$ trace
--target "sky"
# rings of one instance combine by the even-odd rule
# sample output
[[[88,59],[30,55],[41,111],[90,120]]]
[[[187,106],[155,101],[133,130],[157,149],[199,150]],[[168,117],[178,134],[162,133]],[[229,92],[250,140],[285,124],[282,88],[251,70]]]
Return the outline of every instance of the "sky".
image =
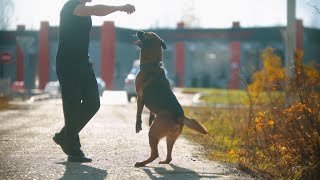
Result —
[[[136,13],[129,15],[122,12],[118,12],[102,17],[92,17],[94,26],[98,26],[102,25],[104,21],[114,21],[116,26],[133,29],[164,28],[175,28],[178,22],[184,19],[188,19],[193,18],[192,26],[199,28],[230,28],[233,21],[239,21],[242,27],[256,27],[279,26],[285,26],[287,21],[286,14],[286,10],[287,0],[94,0],[86,5],[100,4],[113,5],[133,4],[136,8]],[[11,19],[9,29],[16,29],[17,24],[24,24],[28,30],[38,30],[41,21],[49,21],[50,26],[57,26],[59,22],[59,12],[62,6],[68,0],[12,0],[14,3],[14,11]],[[316,9],[307,4],[308,3],[320,7],[320,0],[296,0],[296,15],[298,19],[302,19],[305,27],[314,27],[320,29],[320,12],[317,12]]]

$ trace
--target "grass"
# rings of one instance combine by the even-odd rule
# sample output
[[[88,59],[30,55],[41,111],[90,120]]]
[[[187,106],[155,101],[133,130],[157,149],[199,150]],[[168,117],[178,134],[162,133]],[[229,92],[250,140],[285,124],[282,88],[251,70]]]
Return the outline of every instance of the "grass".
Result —
[[[246,103],[246,94],[244,91],[238,90],[234,90],[214,89],[206,89],[202,88],[198,89],[196,88],[192,88],[190,89],[186,89],[183,91],[181,92],[189,92],[198,93],[199,95],[199,101],[201,102],[205,102],[215,104],[242,104]]]
[[[244,135],[246,131],[246,127],[248,119],[248,109],[244,108],[224,108],[202,107],[184,107],[185,114],[189,117],[194,118],[201,122],[207,129],[210,135],[204,136],[188,129],[184,127],[183,134],[184,136],[193,141],[195,141],[206,147],[207,151],[206,154],[208,158],[212,160],[216,160],[222,162],[237,163],[238,161],[233,152],[238,151],[240,147],[244,145],[243,141]],[[198,88],[200,89],[193,88],[191,89],[187,88],[182,90],[182,92],[190,92],[195,93],[202,92],[206,92],[202,98],[200,97],[201,100],[212,103],[220,103],[239,104],[243,103],[245,96],[245,92],[240,90],[235,90],[227,91],[229,90],[210,89]],[[234,99],[229,101],[228,99]]]
[[[249,105],[248,95],[247,97],[246,91],[242,90],[231,90],[223,89],[203,88],[184,88],[180,90],[181,92],[186,93],[198,94],[200,102],[204,102],[210,104],[216,104],[235,105]],[[263,92],[254,95],[254,99],[252,100],[259,100],[259,102],[256,101],[255,104],[266,104],[273,98],[282,96],[280,91],[273,91],[271,92]]]
[[[244,104],[248,106],[229,106],[229,109],[186,107],[184,108],[187,116],[197,119],[206,126],[209,131],[210,135],[206,136],[199,135],[186,129],[183,131],[186,137],[198,142],[204,146],[207,151],[207,158],[223,162],[235,163],[242,169],[248,170],[251,172],[258,172],[268,179],[319,179],[320,175],[320,70],[320,65],[315,62],[308,64],[303,64],[303,51],[299,50],[295,51],[294,64],[290,70],[288,77],[285,69],[281,66],[281,61],[280,57],[276,55],[273,48],[266,48],[261,55],[263,66],[260,70],[254,72],[252,76],[253,80],[251,84],[247,84],[239,74],[239,77],[245,87],[245,91],[224,90],[210,89],[186,89],[180,91],[191,93],[198,93],[200,101],[210,104]]]
[[[250,106],[242,106],[242,108],[226,108],[204,107],[184,107],[185,114],[189,117],[195,118],[205,126],[209,130],[209,135],[204,136],[187,128],[183,129],[183,136],[204,146],[206,151],[205,154],[208,159],[225,163],[231,163],[237,165],[240,169],[244,170],[257,177],[272,178],[287,178],[298,179],[303,176],[304,171],[309,171],[308,167],[297,164],[291,151],[282,145],[288,137],[284,137],[281,139],[271,139],[273,134],[267,130],[272,128],[265,125],[263,129],[255,134],[251,128],[256,127],[257,123],[249,113],[254,114],[254,117],[264,116],[263,112],[268,110],[269,106],[251,109],[253,112],[250,111]],[[194,93],[205,92],[205,97],[201,100],[213,103],[236,103],[243,104],[245,97],[245,91],[241,91],[212,89],[199,89],[194,88],[190,89],[183,89],[182,92],[190,92]],[[253,104],[264,104],[275,98],[279,99],[283,92],[276,91],[271,93],[267,92],[261,93],[251,98],[258,101]],[[274,123],[285,121],[280,119],[274,119]],[[232,97],[232,101],[222,99],[227,97]],[[269,114],[270,117],[274,114]],[[251,142],[250,147],[248,142]],[[211,97],[213,96],[220,96],[218,97]],[[266,118],[265,123],[268,122]]]
[[[0,97],[0,111],[3,110],[7,110],[20,109],[24,109],[29,107],[30,106],[26,103],[20,103],[22,102],[26,101],[25,100],[21,98],[14,98],[4,97]]]
[[[0,97],[0,110],[3,109],[5,109],[9,107],[10,106],[9,103],[9,99],[6,97]]]
[[[183,135],[190,140],[195,141],[206,147],[206,155],[209,159],[218,161],[223,162],[234,163],[238,163],[238,158],[236,157],[234,152],[238,152],[244,144],[244,135],[246,131],[246,125],[248,117],[245,109],[226,109],[222,108],[200,107],[184,107],[185,114],[189,117],[195,118],[200,122],[208,129],[209,135],[204,136],[188,129],[184,127]]]

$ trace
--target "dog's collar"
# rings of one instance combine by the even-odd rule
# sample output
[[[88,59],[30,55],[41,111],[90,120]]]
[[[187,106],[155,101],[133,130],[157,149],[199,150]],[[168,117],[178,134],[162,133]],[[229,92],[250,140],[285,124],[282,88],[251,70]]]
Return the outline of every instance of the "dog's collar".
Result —
[[[150,68],[155,68],[163,66],[162,65],[162,63],[161,62],[158,62],[154,63],[150,63],[144,64],[140,64],[140,70],[142,70]]]

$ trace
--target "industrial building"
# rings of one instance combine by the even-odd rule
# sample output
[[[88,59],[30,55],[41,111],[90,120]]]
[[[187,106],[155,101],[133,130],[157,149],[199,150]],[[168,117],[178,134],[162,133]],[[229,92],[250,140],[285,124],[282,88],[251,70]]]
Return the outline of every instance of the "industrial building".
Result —
[[[253,72],[261,68],[262,63],[260,57],[262,50],[271,46],[281,58],[284,64],[286,55],[285,38],[286,27],[264,27],[242,28],[239,22],[234,22],[232,28],[222,29],[202,29],[184,28],[184,23],[179,23],[176,29],[145,29],[145,31],[152,31],[158,34],[167,44],[167,48],[164,52],[164,65],[168,71],[170,77],[175,80],[175,86],[182,87],[201,87],[222,88],[239,89],[243,88],[240,81],[239,74],[250,83]],[[29,31],[22,25],[18,26],[16,31],[0,31],[0,52],[1,56],[0,71],[0,78],[8,78],[11,84],[16,81],[23,81],[25,89],[43,89],[48,82],[57,80],[55,68],[55,58],[58,42],[58,27],[50,26],[48,22],[42,22],[39,31]],[[89,52],[90,60],[93,64],[96,75],[105,81],[107,90],[123,90],[124,80],[132,67],[132,63],[139,58],[139,48],[132,43],[137,40],[134,35],[138,30],[115,27],[114,22],[107,21],[101,27],[93,26],[91,33],[91,39]],[[303,27],[303,22],[297,19],[297,47],[304,50],[304,63],[314,60],[320,62],[320,30],[316,29]]]

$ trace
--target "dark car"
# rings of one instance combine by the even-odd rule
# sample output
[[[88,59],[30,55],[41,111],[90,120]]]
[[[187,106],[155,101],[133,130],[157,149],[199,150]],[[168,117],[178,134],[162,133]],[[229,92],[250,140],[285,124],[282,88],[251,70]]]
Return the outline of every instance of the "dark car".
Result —
[[[135,60],[133,64],[133,68],[130,71],[125,80],[124,88],[127,94],[128,101],[130,102],[132,97],[136,97],[137,96],[135,88],[135,80],[136,76],[140,69],[140,65],[139,60]],[[172,79],[168,77],[168,73],[166,69],[165,69],[163,65],[162,67],[165,71],[166,76],[169,81],[171,88],[174,86],[174,83]]]

